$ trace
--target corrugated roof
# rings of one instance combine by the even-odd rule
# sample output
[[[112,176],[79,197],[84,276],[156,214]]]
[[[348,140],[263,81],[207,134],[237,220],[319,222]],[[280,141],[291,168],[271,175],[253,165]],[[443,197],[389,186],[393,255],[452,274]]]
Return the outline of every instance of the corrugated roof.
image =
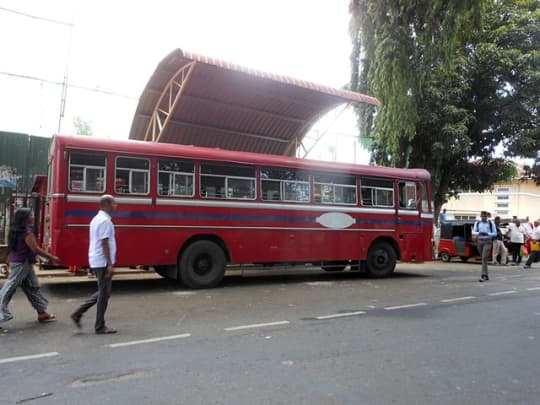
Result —
[[[259,71],[205,56],[187,52],[177,49],[169,54],[158,66],[141,95],[131,128],[130,139],[182,144],[282,155],[294,155],[296,145],[320,117],[340,104],[351,102],[363,102],[376,105],[380,104],[377,99],[358,93],[319,85],[306,81]]]

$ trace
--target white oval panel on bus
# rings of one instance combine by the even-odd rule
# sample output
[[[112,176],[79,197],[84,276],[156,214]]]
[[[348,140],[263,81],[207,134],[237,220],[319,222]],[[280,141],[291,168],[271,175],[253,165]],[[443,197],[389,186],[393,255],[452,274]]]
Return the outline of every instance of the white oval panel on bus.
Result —
[[[316,222],[320,224],[325,227],[335,229],[343,229],[347,228],[351,226],[356,222],[354,218],[346,213],[338,212],[332,212],[330,213],[325,213],[320,216],[316,218]]]

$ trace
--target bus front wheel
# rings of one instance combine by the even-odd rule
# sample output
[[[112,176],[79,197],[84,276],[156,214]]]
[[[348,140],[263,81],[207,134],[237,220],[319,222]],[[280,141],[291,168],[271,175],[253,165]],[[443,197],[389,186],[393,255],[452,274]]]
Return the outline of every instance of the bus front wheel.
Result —
[[[204,288],[212,288],[218,285],[222,280],[224,276],[226,264],[226,258],[222,248],[215,243],[210,241],[202,240],[193,243],[187,247],[181,255],[179,262],[179,273],[181,281],[188,287],[197,289]]]
[[[369,275],[373,277],[388,277],[394,272],[397,259],[396,253],[392,246],[385,242],[377,242],[369,249],[366,265],[366,270]]]

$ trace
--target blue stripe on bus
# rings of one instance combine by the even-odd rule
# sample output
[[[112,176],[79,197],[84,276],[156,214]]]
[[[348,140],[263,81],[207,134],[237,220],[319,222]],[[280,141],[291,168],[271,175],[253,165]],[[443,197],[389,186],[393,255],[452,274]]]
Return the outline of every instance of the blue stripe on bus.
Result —
[[[229,214],[197,213],[167,212],[148,212],[126,211],[113,213],[113,218],[132,219],[175,219],[180,220],[184,219],[195,220],[218,220],[241,221],[286,222],[315,222],[315,217],[274,216],[262,215]],[[96,211],[73,210],[65,210],[65,216],[74,217],[83,217],[90,218],[96,214]]]
[[[276,216],[262,215],[230,214],[194,213],[168,212],[151,212],[129,211],[121,211],[113,214],[113,218],[130,219],[156,219],[197,220],[213,220],[236,221],[276,222],[311,223],[315,223],[317,217]],[[356,224],[361,225],[385,225],[396,226],[396,220],[369,218],[356,218]],[[68,217],[87,218],[91,218],[97,213],[93,210],[66,210],[64,215]],[[424,226],[431,225],[431,220],[399,220],[398,225],[419,226]]]

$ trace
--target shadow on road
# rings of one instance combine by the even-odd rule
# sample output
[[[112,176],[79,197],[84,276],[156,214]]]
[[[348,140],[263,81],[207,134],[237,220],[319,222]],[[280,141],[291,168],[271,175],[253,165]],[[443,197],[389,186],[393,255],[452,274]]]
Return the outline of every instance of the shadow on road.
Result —
[[[353,272],[349,271],[334,273],[316,271],[286,272],[273,273],[266,270],[259,272],[265,274],[259,274],[252,270],[245,274],[227,275],[217,289],[236,288],[282,284],[299,284],[309,282],[331,282],[377,280],[382,283],[386,280],[423,278],[430,277],[424,274],[404,272],[397,272],[387,279],[375,279],[362,272]],[[162,278],[152,278],[150,279],[114,279],[113,290],[115,295],[144,293],[145,294],[160,293],[190,290],[174,280],[169,280]],[[49,282],[44,288],[56,296],[63,298],[71,298],[89,295],[96,291],[96,284],[90,280],[75,280],[69,283],[61,282]]]

